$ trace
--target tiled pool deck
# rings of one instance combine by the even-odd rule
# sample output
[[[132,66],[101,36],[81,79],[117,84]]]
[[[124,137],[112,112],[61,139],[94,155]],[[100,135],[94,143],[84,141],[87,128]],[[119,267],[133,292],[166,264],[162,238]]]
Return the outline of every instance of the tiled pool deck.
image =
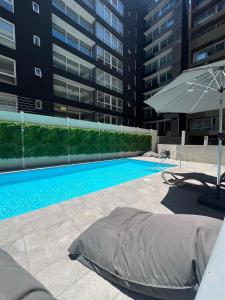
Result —
[[[68,257],[68,248],[72,241],[86,228],[98,219],[107,215],[116,207],[133,207],[157,213],[174,213],[201,214],[223,219],[224,214],[197,204],[197,199],[202,192],[199,187],[192,185],[188,185],[181,188],[169,188],[169,186],[163,183],[160,173],[153,175],[149,176],[79,198],[61,203],[53,206],[0,222],[0,247],[4,248],[19,263],[44,284],[58,300],[109,300],[113,299],[117,300],[134,299],[141,300],[150,298],[140,296],[120,289],[114,286],[77,262],[71,261]],[[214,165],[184,162],[182,162],[182,172],[200,172],[215,176],[216,172],[216,168]],[[143,160],[158,161],[156,160],[145,158],[138,158]],[[179,163],[167,159],[167,163]],[[172,170],[180,170],[178,166]]]

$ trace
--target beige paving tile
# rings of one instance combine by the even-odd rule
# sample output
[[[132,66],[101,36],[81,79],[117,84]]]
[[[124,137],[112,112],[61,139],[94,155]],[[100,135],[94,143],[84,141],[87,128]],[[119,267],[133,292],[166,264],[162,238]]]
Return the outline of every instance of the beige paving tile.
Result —
[[[41,281],[52,293],[55,297],[59,297],[57,296],[62,293],[69,288],[79,280],[85,276],[89,271],[89,269],[85,267],[81,264],[79,262],[70,260],[69,257],[65,257],[42,271],[36,274],[35,273],[35,277]]]
[[[22,222],[20,221],[15,221],[15,223],[13,219],[13,222],[8,222],[8,225],[6,226],[2,226],[2,228],[0,230],[0,246],[14,243],[16,241],[19,239],[23,238],[23,231]]]
[[[22,221],[24,235],[26,235],[49,227],[61,221],[61,222],[66,221],[67,217],[61,207],[57,205],[54,205],[49,207],[42,210],[40,211],[42,212],[36,211],[30,214],[25,215],[21,217]]]
[[[50,242],[58,239],[71,232],[73,236],[78,236],[79,232],[78,231],[74,225],[71,220],[66,220],[68,221],[59,222],[47,228],[43,229],[24,236],[25,243],[27,251],[29,252],[34,249],[49,243]]]
[[[64,293],[58,297],[58,300],[98,300],[102,299],[107,300],[113,300],[119,292],[120,291],[107,281],[102,278],[93,272],[91,270],[90,272]]]
[[[26,254],[25,243],[24,244],[24,239],[25,238],[21,237],[12,242],[6,243],[8,244],[1,245],[1,248],[5,250],[7,252],[12,256],[15,256],[22,255]]]
[[[75,237],[72,232],[60,238],[46,244],[38,248],[36,248],[30,251],[28,251],[28,259],[31,273],[35,274],[55,263],[56,263],[61,259],[67,256],[68,252],[68,249],[70,245],[76,236]]]
[[[29,272],[30,272],[30,270],[28,260],[27,254],[21,254],[17,255],[14,255],[13,257],[16,262],[25,269]]]

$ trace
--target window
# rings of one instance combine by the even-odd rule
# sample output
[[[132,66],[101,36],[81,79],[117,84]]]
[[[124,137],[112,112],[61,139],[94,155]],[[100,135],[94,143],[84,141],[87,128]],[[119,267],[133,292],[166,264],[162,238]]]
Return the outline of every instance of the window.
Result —
[[[194,53],[193,56],[193,62],[198,62],[205,59],[210,56],[220,51],[224,51],[225,47],[225,40],[221,41],[220,42],[210,46],[200,51]]]
[[[101,61],[104,65],[106,65],[110,68],[120,73],[121,74],[123,74],[123,62],[118,59],[103,49],[101,47],[97,46],[97,60]]]
[[[41,45],[40,37],[39,37],[35,35],[33,35],[33,44],[40,47]]]
[[[203,119],[192,119],[190,122],[190,126],[191,130],[208,130],[213,129],[214,124],[213,122],[214,118],[207,118]]]
[[[105,93],[103,92],[98,91],[97,94],[97,106],[101,108],[102,108],[119,112],[122,112],[123,110],[123,100],[119,98],[113,96]]]
[[[35,100],[35,109],[42,110],[42,101],[40,100]]]
[[[34,69],[35,73],[35,76],[42,78],[42,72],[40,68],[35,67]]]
[[[216,7],[214,7],[210,9],[200,15],[194,19],[194,25],[198,25],[205,21],[216,13]]]
[[[14,12],[14,0],[0,0],[0,6],[6,9],[11,12]]]
[[[32,4],[33,11],[39,14],[40,12],[40,8],[38,3],[37,5],[37,3],[33,1]]]
[[[52,35],[56,38],[62,41],[67,44],[73,48],[77,49],[81,52],[88,56],[92,57],[92,47],[87,44],[84,42],[78,39],[67,32],[59,26],[53,23],[52,31]]]
[[[123,25],[120,21],[100,0],[97,0],[96,3],[96,10],[97,14],[103,18],[107,23],[115,29],[118,33],[123,34]]]
[[[93,96],[93,92],[75,82],[76,81],[68,81],[67,83],[66,79],[58,79],[57,76],[54,76],[54,94],[55,96],[63,98],[72,100],[78,102],[80,102],[93,105],[94,98]]]
[[[114,116],[104,114],[100,113],[98,113],[97,116],[97,120],[98,122],[107,124],[120,125],[122,124],[122,118]]]
[[[123,82],[119,79],[99,69],[96,69],[96,83],[97,83],[110,89],[120,93],[123,93]]]
[[[4,93],[0,92],[0,109],[1,111],[5,111],[18,112],[18,103],[17,96],[12,94]]]
[[[2,18],[0,18],[0,44],[4,45],[5,46],[14,49],[16,48],[15,37],[15,28],[14,24],[11,23]]]
[[[91,23],[80,15],[71,7],[64,2],[65,1],[59,0],[52,0],[52,4],[59,10],[69,17],[70,18],[75,22],[77,23],[84,28],[89,31],[92,32],[92,23]]]
[[[16,64],[15,60],[9,58],[4,56],[0,55],[0,82],[11,84],[17,85],[16,84]]]
[[[107,0],[109,4],[110,3],[120,14],[121,15],[123,16],[124,14],[124,6],[121,0]]]
[[[123,55],[123,43],[119,40],[112,34],[101,25],[102,24],[97,23],[96,26],[96,36],[103,41],[103,42],[122,55]]]

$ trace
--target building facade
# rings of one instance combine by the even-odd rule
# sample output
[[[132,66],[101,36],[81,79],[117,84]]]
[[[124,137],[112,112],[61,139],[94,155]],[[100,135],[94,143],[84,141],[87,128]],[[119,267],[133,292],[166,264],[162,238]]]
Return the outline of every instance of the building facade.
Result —
[[[212,63],[219,60],[225,59],[225,0],[211,1],[213,0],[192,0],[191,6],[190,23],[190,43],[189,66],[191,68],[206,64]],[[202,113],[188,115],[187,124],[188,135],[189,143],[194,144],[202,144],[205,136],[209,136],[209,144],[217,144],[218,120],[218,111],[211,111]],[[224,113],[224,125],[225,123],[225,111]]]
[[[138,13],[139,1],[108,0],[34,0],[24,0],[21,6],[21,0],[0,0],[0,110],[16,111],[66,117],[113,124],[135,126],[137,113],[141,109],[137,99],[138,81],[135,75],[137,71],[138,33],[137,25],[139,18]]]
[[[144,63],[145,71],[144,79],[145,83],[144,97],[143,101],[149,98],[160,90],[164,86],[177,77],[182,71],[188,67],[188,27],[189,5],[188,0],[160,0],[158,1],[152,0],[148,8],[148,11],[145,17],[145,45],[144,49],[145,53],[145,59]],[[152,108],[145,106],[143,109],[143,126],[146,128],[158,130],[159,136],[179,137],[181,130],[185,129],[186,122],[184,115],[174,114],[157,114]]]

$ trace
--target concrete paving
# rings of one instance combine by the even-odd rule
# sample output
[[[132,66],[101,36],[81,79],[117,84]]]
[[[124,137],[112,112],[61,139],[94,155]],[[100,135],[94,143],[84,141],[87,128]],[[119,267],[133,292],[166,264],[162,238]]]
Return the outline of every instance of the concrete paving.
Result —
[[[117,207],[132,207],[162,214],[198,214],[223,219],[224,213],[214,210],[198,204],[197,200],[203,191],[199,186],[188,184],[182,187],[170,187],[163,182],[160,173],[145,177],[78,198],[67,201],[17,217],[0,222],[0,247],[4,249],[13,256],[15,260],[31,273],[47,287],[57,299],[62,300],[98,300],[102,299],[107,300],[125,300],[129,299],[146,300],[150,300],[150,298],[135,294],[115,286],[105,280],[76,261],[71,261],[68,256],[68,248],[73,240],[90,225],[98,219],[107,215]],[[208,164],[183,162],[181,171],[178,166],[172,170],[187,172],[200,172],[212,175],[216,175],[216,166]],[[135,158],[150,161],[162,162],[156,159],[142,158]],[[165,162],[178,164],[178,161],[168,160]]]

